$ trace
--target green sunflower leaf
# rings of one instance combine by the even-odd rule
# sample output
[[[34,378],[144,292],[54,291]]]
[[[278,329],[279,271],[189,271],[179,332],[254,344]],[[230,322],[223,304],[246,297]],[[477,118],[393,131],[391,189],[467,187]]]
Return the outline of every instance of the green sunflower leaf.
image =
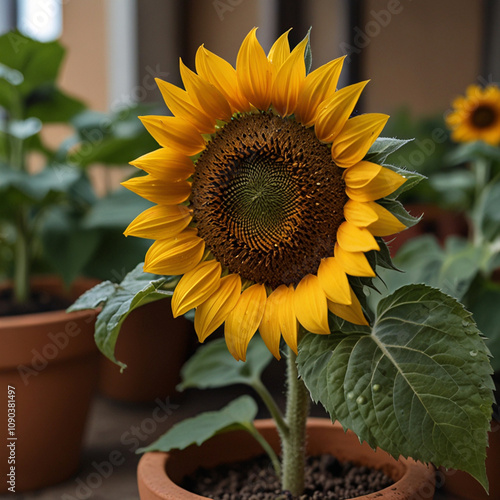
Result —
[[[310,27],[306,35],[307,41],[307,43],[304,54],[305,64],[306,70],[306,74],[309,74],[312,64],[312,53],[310,41],[310,36],[312,28],[313,27]]]
[[[366,155],[364,159],[375,163],[382,164],[384,163],[388,156],[402,147],[406,144],[412,141],[411,139],[405,140],[394,138],[378,137],[373,144]]]
[[[376,202],[389,211],[401,222],[408,228],[414,226],[421,220],[422,216],[416,217],[411,215],[404,207],[399,201],[386,199],[381,199]]]
[[[173,291],[169,289],[177,277],[152,275],[143,271],[143,262],[128,274],[120,284],[113,284],[109,282],[105,282],[84,293],[68,310],[67,312],[87,309],[102,305],[102,309],[97,318],[95,329],[95,340],[98,347],[103,354],[123,369],[127,368],[125,364],[117,360],[115,356],[115,347],[121,326],[127,317],[134,309],[155,301],[172,297]]]
[[[206,441],[217,434],[239,429],[248,430],[253,430],[253,421],[257,414],[258,408],[256,402],[247,394],[236,399],[220,410],[216,411],[205,412],[176,424],[160,438],[150,445],[146,447],[138,449],[137,453],[153,451],[160,451],[167,452],[174,449],[182,450],[193,444],[201,445]]]
[[[260,336],[255,336],[248,346],[246,363],[242,363],[235,360],[229,352],[224,339],[217,339],[199,347],[195,354],[185,363],[181,371],[182,382],[177,386],[178,390],[193,388],[201,389],[222,387],[235,384],[242,384],[251,385],[259,381],[263,371],[273,358]]]
[[[390,169],[394,171],[407,179],[406,182],[395,191],[385,198],[394,200],[398,198],[402,193],[407,191],[419,184],[423,180],[427,178],[420,173],[414,172],[392,165],[384,164],[385,167]]]
[[[401,455],[437,465],[464,470],[473,475],[486,489],[488,484],[485,468],[487,437],[493,404],[491,369],[488,351],[470,313],[454,299],[437,290],[424,285],[410,285],[402,288],[379,302],[376,319],[369,334],[363,328],[347,333],[334,331],[328,336],[308,334],[299,344],[298,366],[300,374],[315,401],[321,402],[332,418],[353,431],[371,446],[382,448],[397,458]]]

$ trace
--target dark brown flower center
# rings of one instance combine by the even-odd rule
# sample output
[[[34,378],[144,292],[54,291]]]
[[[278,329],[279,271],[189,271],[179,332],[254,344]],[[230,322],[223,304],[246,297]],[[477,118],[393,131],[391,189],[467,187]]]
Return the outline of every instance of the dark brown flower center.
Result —
[[[496,111],[491,107],[486,105],[480,105],[472,112],[471,117],[471,121],[473,126],[480,129],[487,128],[493,125],[497,119]]]
[[[268,113],[246,115],[232,120],[209,143],[197,163],[192,186],[192,206],[199,233],[214,256],[232,273],[238,273],[242,278],[274,288],[282,284],[297,284],[307,273],[316,273],[321,259],[333,255],[337,229],[343,221],[343,208],[347,200],[341,169],[333,163],[329,147],[319,142],[312,129],[307,129],[291,119],[284,119]]]

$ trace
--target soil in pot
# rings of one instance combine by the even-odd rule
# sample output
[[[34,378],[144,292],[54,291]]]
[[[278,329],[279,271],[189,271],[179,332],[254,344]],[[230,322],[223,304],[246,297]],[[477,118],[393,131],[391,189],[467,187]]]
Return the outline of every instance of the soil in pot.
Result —
[[[182,487],[199,495],[217,500],[274,500],[278,497],[288,500],[296,499],[290,493],[281,491],[279,478],[277,477],[267,456],[261,456],[253,459],[229,465],[224,464],[211,469],[199,469],[192,475],[183,479]],[[334,456],[327,454],[307,458],[306,466],[305,491],[298,499],[329,500],[342,500],[379,491],[393,484],[392,479],[379,470],[355,465],[351,462],[340,463]]]
[[[43,290],[33,290],[29,299],[27,302],[19,303],[15,301],[12,289],[8,288],[0,291],[0,317],[9,316],[14,316],[44,312],[63,310],[70,306],[72,302],[68,299],[58,295],[54,295]]]

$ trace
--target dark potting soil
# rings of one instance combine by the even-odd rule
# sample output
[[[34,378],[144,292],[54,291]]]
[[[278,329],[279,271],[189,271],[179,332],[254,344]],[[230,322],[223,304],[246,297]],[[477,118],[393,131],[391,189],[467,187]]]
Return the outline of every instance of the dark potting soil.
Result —
[[[306,488],[304,494],[299,497],[294,497],[288,492],[283,492],[280,488],[279,480],[276,476],[267,456],[262,456],[246,461],[228,465],[224,464],[211,469],[200,468],[192,475],[185,478],[181,487],[199,495],[218,500],[303,500],[307,499],[320,500],[338,500],[347,499],[376,492],[393,484],[393,480],[380,471],[362,466],[356,466],[349,462],[341,463],[331,455],[322,455],[308,458],[306,465]]]
[[[11,289],[8,289],[0,291],[0,317],[5,316],[13,316],[60,310],[64,310],[71,305],[72,302],[58,296],[54,296],[43,291],[32,291],[30,298],[26,303],[17,303],[14,299],[13,294]]]

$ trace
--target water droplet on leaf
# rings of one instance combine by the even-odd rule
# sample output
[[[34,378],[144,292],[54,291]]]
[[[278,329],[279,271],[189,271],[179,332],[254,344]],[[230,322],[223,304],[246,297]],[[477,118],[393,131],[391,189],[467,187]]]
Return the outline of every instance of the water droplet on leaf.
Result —
[[[355,396],[353,392],[351,390],[349,393],[348,391],[347,398],[351,400],[354,399]]]
[[[365,404],[367,401],[365,397],[361,395],[356,399],[356,403],[359,404]]]
[[[381,390],[381,386],[378,384],[374,384],[372,388],[373,390],[373,392],[379,392]]]

